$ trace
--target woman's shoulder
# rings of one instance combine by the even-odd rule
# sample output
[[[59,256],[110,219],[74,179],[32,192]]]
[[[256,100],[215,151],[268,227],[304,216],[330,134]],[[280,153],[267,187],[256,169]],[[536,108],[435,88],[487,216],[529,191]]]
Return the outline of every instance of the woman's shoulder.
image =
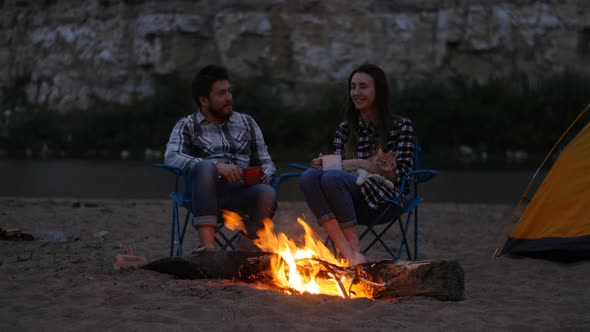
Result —
[[[395,115],[397,116],[393,116],[393,126],[395,127],[399,127],[412,126],[412,121],[408,118]]]
[[[343,121],[339,123],[337,130],[341,132],[348,132],[349,128],[349,126],[348,121]]]

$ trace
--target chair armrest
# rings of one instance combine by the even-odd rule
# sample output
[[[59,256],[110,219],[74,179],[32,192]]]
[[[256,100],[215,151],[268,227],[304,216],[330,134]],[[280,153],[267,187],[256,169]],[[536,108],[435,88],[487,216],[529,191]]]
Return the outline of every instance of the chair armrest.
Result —
[[[438,174],[439,174],[439,172],[434,170],[416,170],[411,172],[412,174],[412,181],[417,183],[421,183],[429,181],[432,178]]]
[[[152,164],[152,167],[165,169],[175,174],[174,187],[174,193],[178,192],[179,184],[180,177],[183,176],[183,170],[180,168],[176,166],[165,164]]]
[[[160,168],[168,170],[172,172],[177,175],[182,175],[183,171],[182,169],[176,166],[165,164],[152,164],[152,167]]]
[[[275,190],[278,194],[280,187],[283,181],[284,181],[288,178],[294,177],[298,177],[302,174],[299,172],[286,172],[288,173],[283,173],[276,177],[272,180],[271,185]]]
[[[290,166],[288,167],[298,168],[296,169],[305,170],[311,168],[311,167],[296,163],[292,163],[288,165]]]
[[[400,194],[392,200],[398,204],[405,190],[405,186],[412,182],[416,184],[425,182],[429,181],[432,177],[436,176],[439,172],[434,170],[414,170],[406,173],[402,179],[400,190]]]

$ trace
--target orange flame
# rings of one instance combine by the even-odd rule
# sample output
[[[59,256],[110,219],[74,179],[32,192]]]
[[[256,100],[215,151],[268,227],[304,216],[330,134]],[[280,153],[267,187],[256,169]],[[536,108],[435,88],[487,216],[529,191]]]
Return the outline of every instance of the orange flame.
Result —
[[[242,221],[242,219],[240,215],[232,211],[226,210],[222,210],[223,218],[225,227],[231,230],[239,230],[243,232],[245,234],[247,234],[247,231]]]
[[[317,236],[311,227],[302,218],[297,218],[297,222],[302,226],[305,232],[303,246],[299,246],[283,233],[275,234],[274,225],[270,219],[264,220],[264,228],[257,233],[258,237],[253,243],[266,252],[271,252],[278,255],[271,257],[271,273],[276,284],[289,293],[296,292],[300,293],[323,294],[344,297],[348,297],[347,290],[343,289],[343,285],[350,285],[352,281],[351,275],[340,274],[337,270],[343,270],[349,265],[345,259],[337,259]],[[225,226],[231,229],[244,229],[241,217],[230,211],[223,211]],[[361,291],[356,291],[355,297],[373,297],[369,294],[365,294]]]

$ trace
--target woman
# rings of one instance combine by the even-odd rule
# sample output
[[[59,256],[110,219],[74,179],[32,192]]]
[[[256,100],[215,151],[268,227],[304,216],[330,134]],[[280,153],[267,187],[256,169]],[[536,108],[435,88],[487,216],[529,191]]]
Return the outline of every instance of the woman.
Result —
[[[413,168],[413,127],[408,119],[391,115],[389,89],[385,73],[381,68],[373,64],[364,64],[355,69],[350,75],[348,81],[349,92],[345,107],[345,121],[340,124],[337,130],[333,145],[335,154],[343,155],[342,170],[321,170],[320,158],[312,159],[312,168],[306,170],[301,176],[300,185],[308,205],[343,257],[347,259],[350,265],[362,264],[368,261],[360,251],[359,239],[356,227],[358,223],[376,217],[385,202],[398,195],[402,177]],[[381,148],[384,152],[396,152],[394,170],[384,170],[376,165],[373,158]],[[378,174],[395,184],[393,189],[370,177],[360,187],[356,183],[357,177],[354,173],[360,168],[374,174]]]

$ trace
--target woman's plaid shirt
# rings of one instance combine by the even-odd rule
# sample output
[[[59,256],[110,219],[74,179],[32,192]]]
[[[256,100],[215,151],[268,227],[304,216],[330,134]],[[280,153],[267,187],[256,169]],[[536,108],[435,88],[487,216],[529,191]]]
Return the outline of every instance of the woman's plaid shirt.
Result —
[[[396,177],[393,182],[395,186],[394,190],[390,190],[380,183],[371,178],[367,179],[360,189],[368,205],[372,208],[377,209],[385,202],[390,200],[398,196],[400,192],[401,183],[403,176],[412,170],[414,154],[414,133],[411,121],[407,118],[395,117],[393,125],[391,129],[386,147],[382,149],[385,152],[392,152],[399,151],[396,160]],[[375,136],[375,128],[371,125],[366,125],[359,116],[359,127],[356,157],[361,159],[365,159],[375,155],[378,148]],[[345,148],[349,133],[349,127],[347,122],[342,122],[337,130],[333,145],[335,154],[346,155]],[[402,203],[405,204],[409,189],[407,185],[403,194]]]

